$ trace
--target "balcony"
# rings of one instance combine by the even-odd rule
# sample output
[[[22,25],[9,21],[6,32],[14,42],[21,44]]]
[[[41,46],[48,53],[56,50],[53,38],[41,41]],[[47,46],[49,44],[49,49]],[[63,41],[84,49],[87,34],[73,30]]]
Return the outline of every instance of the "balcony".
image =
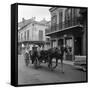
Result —
[[[46,29],[45,33],[46,35],[52,33],[56,31],[60,31],[65,30],[69,28],[71,28],[75,26],[79,26],[80,24],[80,20],[77,18],[73,18],[75,19],[67,20],[64,22],[58,23],[60,24],[51,25],[51,27],[47,29]]]

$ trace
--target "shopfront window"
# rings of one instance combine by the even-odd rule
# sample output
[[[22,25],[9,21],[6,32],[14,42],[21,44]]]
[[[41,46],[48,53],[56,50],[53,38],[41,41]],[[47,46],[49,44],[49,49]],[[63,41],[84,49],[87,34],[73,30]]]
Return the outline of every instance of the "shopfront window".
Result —
[[[70,39],[66,39],[66,46],[68,47],[69,53],[71,56],[72,54],[72,47],[73,43],[72,38],[68,38]]]
[[[57,44],[56,40],[53,40],[52,43],[53,48],[58,46],[57,45]]]

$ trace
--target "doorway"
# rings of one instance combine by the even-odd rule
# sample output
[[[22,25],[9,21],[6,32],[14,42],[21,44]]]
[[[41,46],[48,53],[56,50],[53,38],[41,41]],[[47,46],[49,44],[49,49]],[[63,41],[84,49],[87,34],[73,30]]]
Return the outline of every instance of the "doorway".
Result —
[[[67,37],[66,40],[66,45],[68,48],[69,54],[67,51],[66,56],[66,60],[70,60],[71,62],[73,53],[72,51],[73,47],[73,42],[72,37]]]
[[[59,39],[58,42],[58,46],[62,46],[63,44],[63,39]]]
[[[75,55],[81,55],[82,53],[81,54],[82,50],[82,41],[81,37],[76,37],[75,40]]]

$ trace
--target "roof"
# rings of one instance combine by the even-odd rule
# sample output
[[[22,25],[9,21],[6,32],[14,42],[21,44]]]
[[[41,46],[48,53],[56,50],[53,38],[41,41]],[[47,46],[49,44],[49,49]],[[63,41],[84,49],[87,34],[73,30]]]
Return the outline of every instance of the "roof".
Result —
[[[57,9],[57,7],[53,7],[48,10],[51,12]]]
[[[18,30],[20,30],[24,28],[30,24],[32,23],[45,26],[45,25],[48,26],[50,21],[47,21],[44,19],[40,21],[37,21],[30,19],[26,20],[23,21],[18,23],[18,27],[21,29]]]
[[[27,19],[29,20],[25,20],[24,23],[26,25],[31,22],[31,19]],[[18,27],[22,27],[23,25],[23,21],[22,21],[18,23]]]

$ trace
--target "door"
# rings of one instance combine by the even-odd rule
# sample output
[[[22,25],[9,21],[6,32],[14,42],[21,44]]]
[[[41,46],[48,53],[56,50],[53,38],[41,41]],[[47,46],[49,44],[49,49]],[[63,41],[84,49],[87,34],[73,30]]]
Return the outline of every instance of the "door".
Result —
[[[81,41],[81,37],[76,37],[75,40],[75,55],[81,55],[81,49],[82,51],[81,47],[82,49]]]
[[[73,42],[72,37],[71,39],[70,37],[66,39],[66,46],[68,46],[69,53],[66,53],[66,60],[72,60],[72,54]]]
[[[63,44],[63,39],[59,39],[58,42],[58,46],[62,46]]]

